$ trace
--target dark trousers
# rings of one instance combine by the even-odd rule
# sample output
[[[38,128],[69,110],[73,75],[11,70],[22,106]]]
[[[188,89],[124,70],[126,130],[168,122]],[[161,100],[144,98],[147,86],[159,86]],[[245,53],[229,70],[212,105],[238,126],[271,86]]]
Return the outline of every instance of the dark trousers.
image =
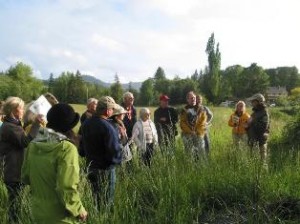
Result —
[[[88,178],[91,184],[92,188],[93,194],[98,211],[100,210],[100,205],[112,205],[114,200],[114,193],[115,189],[116,177],[115,169],[114,167],[106,170],[95,169],[89,168]]]
[[[18,223],[18,213],[19,215],[21,205],[20,204],[20,193],[24,186],[21,183],[17,182],[8,182],[10,183],[6,183],[5,182],[8,193],[9,207],[8,206],[9,223]]]
[[[153,155],[154,148],[154,144],[152,143],[147,143],[146,146],[146,150],[142,155],[142,159],[144,163],[146,166],[150,166],[151,164],[151,159]]]

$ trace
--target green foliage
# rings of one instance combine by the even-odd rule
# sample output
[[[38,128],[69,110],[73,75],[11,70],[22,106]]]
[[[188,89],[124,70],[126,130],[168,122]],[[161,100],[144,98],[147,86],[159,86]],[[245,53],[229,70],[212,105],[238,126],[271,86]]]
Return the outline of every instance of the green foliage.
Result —
[[[119,80],[119,78],[117,74],[115,77],[115,83],[111,85],[110,90],[111,94],[110,94],[114,99],[117,102],[121,102],[123,93],[124,91],[122,86]]]
[[[142,83],[142,85],[140,89],[140,96],[138,100],[139,104],[141,105],[148,106],[152,105],[152,104],[154,100],[154,83],[152,78],[150,78],[148,79]]]
[[[87,88],[85,82],[83,81],[81,73],[78,71],[74,74],[70,72],[65,72],[60,75],[54,82],[52,85],[53,90],[53,94],[57,97],[59,101],[63,102],[72,103],[85,103],[88,96],[87,92]]]
[[[269,85],[269,77],[263,69],[263,68],[254,63],[249,67],[244,69],[242,73],[241,74],[240,83],[242,84],[243,88],[240,89],[240,96],[243,97],[248,97],[254,94],[259,92],[261,93],[265,93],[267,88]]]
[[[154,79],[158,80],[162,80],[166,79],[166,76],[164,70],[160,67],[159,66],[154,76]]]
[[[287,123],[283,130],[284,130],[284,133],[282,139],[282,143],[293,146],[298,147],[300,146],[300,114],[298,110],[298,113],[295,118]]]
[[[41,93],[44,89],[42,82],[33,77],[33,72],[31,67],[19,61],[15,66],[11,66],[4,74],[0,76],[0,94],[0,98],[4,99],[9,96],[17,96],[21,98],[27,102],[37,98]]]
[[[221,54],[219,50],[219,43],[217,44],[215,49],[215,44],[214,33],[212,33],[207,43],[206,50],[206,52],[208,56],[208,72],[205,76],[205,81],[207,85],[208,88],[205,90],[207,90],[206,95],[209,100],[215,103],[219,101],[220,101],[219,97],[221,85],[220,73],[221,61]]]
[[[295,67],[279,67],[277,68],[267,69],[265,70],[268,75],[269,75],[270,79],[270,85],[273,86],[285,86],[287,89],[289,91],[294,88],[300,85],[300,74],[298,73],[298,69]]]
[[[219,223],[298,223],[297,206],[289,208],[290,216],[284,216],[284,206],[281,202],[293,203],[299,201],[300,195],[299,188],[300,172],[300,153],[293,151],[293,147],[287,147],[271,144],[270,152],[269,169],[267,170],[263,167],[259,157],[259,151],[250,154],[248,147],[237,151],[232,147],[231,128],[226,124],[231,113],[231,109],[212,107],[214,115],[213,125],[210,129],[211,145],[210,161],[206,164],[196,160],[184,151],[180,136],[177,137],[175,156],[162,155],[158,148],[154,156],[151,168],[144,166],[140,161],[138,153],[136,151],[131,165],[123,164],[117,168],[117,179],[114,209],[102,206],[100,212],[97,212],[93,202],[91,187],[86,178],[86,173],[84,172],[85,162],[81,160],[82,173],[79,188],[84,205],[89,213],[87,223]],[[271,115],[271,135],[279,136],[287,118],[285,114],[281,113],[279,108],[273,108],[269,111]],[[20,223],[32,223],[30,216],[29,188],[26,188],[22,195],[20,219]],[[0,216],[3,224],[7,213],[7,194],[0,179]],[[82,113],[86,105],[74,105],[75,111]],[[272,144],[277,139],[271,138]]]

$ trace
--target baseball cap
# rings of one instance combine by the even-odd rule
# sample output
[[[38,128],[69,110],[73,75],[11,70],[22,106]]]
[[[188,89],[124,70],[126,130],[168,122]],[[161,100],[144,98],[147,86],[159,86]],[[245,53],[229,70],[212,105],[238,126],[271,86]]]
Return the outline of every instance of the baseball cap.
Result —
[[[265,100],[265,98],[262,94],[258,93],[256,94],[255,94],[249,98],[247,99],[250,101],[257,100],[259,102],[264,102]]]
[[[161,95],[159,98],[160,101],[168,101],[170,98],[166,95]]]

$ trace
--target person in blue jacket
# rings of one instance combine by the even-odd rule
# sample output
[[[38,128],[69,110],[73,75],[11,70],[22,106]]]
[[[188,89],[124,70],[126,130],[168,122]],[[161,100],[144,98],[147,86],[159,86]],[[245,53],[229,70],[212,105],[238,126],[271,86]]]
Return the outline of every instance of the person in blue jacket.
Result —
[[[120,145],[117,131],[111,123],[108,118],[112,116],[113,110],[119,106],[111,96],[103,96],[98,101],[98,102],[95,114],[89,119],[85,121],[82,127],[82,140],[87,162],[88,174],[88,178],[92,186],[93,193],[96,201],[96,206],[100,207],[101,204],[108,205],[113,204],[116,178],[115,165],[120,164],[122,160],[121,146]]]

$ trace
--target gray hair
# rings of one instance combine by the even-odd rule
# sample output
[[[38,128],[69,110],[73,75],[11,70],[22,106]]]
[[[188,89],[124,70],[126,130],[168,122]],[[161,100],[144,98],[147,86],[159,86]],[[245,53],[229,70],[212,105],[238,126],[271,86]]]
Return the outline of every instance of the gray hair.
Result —
[[[132,93],[128,91],[127,93],[126,91],[123,95],[123,99],[130,97],[134,97]]]
[[[99,101],[95,98],[89,98],[87,101],[87,105],[92,104],[90,103],[94,103],[97,104],[98,102]]]
[[[3,107],[3,111],[4,115],[9,116],[13,111],[19,107],[19,106],[24,107],[25,103],[24,102],[21,98],[17,97],[8,97],[4,103]]]
[[[150,110],[147,108],[141,108],[139,112],[140,119],[144,114],[146,114],[150,113]]]

